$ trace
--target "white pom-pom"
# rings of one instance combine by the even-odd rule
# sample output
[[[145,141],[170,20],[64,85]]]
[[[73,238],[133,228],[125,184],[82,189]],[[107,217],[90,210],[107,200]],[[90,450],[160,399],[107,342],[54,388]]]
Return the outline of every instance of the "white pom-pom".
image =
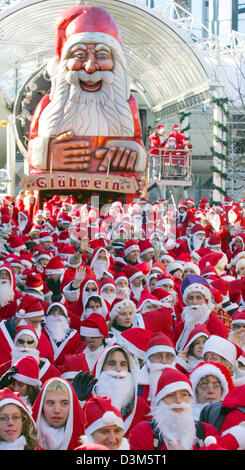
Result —
[[[4,265],[4,261],[0,261],[0,266],[3,266]]]
[[[24,309],[20,309],[18,313],[22,316],[24,316],[26,312],[25,311]]]
[[[205,446],[207,447],[213,444],[217,444],[217,441],[215,437],[210,435],[211,436],[207,436],[204,441]]]
[[[114,412],[112,411],[108,411],[104,413],[103,417],[103,421],[104,421],[106,425],[114,425],[116,421],[116,416]]]

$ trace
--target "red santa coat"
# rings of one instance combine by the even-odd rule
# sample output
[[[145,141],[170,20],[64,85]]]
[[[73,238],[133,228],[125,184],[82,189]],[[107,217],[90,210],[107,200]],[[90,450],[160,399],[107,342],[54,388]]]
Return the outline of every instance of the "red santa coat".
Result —
[[[68,418],[66,424],[64,437],[60,446],[60,450],[73,450],[80,445],[80,438],[84,433],[84,415],[83,410],[80,404],[74,389],[68,381],[58,376],[58,380],[65,384],[68,390],[71,404]],[[45,382],[37,398],[34,403],[32,409],[32,414],[33,418],[37,424],[37,428],[39,428],[40,419],[42,415],[42,411],[44,400],[45,395],[47,387],[53,380],[57,380],[57,378],[51,378]]]
[[[9,333],[6,327],[4,319],[0,324],[0,365],[8,361],[11,361],[12,357],[12,350],[14,346],[14,342]],[[50,342],[47,337],[42,330],[37,347],[40,353],[40,356],[49,359],[50,363],[54,365],[54,355],[52,347]]]
[[[151,426],[148,421],[142,421],[132,428],[129,434],[129,438],[130,450],[154,450],[154,435]],[[204,431],[206,436],[212,435],[215,436],[217,435],[217,430],[212,426],[206,423],[203,423]],[[163,440],[161,448],[157,450],[167,450],[167,446],[164,440]],[[194,445],[193,450],[197,449]]]
[[[58,346],[56,344],[53,340],[48,334],[46,330],[45,329],[45,334],[50,342],[51,346],[52,346],[54,358],[54,362],[56,366],[57,367],[61,366],[64,362],[65,358],[65,355],[70,354],[77,354],[83,351],[84,347],[84,343],[82,341],[80,336],[76,330],[72,329],[70,332],[68,337]]]
[[[8,303],[8,304],[3,307],[0,307],[0,320],[5,320],[9,318],[14,317],[18,309],[18,307],[17,303],[18,299],[22,299],[23,297],[23,296],[20,292],[15,289],[14,290],[14,299]]]
[[[204,324],[207,328],[210,333],[210,334],[220,336],[228,340],[229,330],[223,322],[222,320],[217,317],[214,313],[215,312],[211,312],[208,319]],[[173,332],[173,339],[175,346],[184,328],[184,324],[183,320],[179,320],[181,321],[176,322],[174,331]]]

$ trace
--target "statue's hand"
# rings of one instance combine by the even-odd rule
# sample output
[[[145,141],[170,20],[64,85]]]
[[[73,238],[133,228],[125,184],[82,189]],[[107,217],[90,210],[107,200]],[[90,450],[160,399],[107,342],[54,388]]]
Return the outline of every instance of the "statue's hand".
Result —
[[[134,171],[136,160],[137,162],[138,153],[134,150],[122,146],[120,147],[113,146],[108,149],[100,148],[95,151],[95,159],[102,160],[98,167],[98,171],[106,172],[108,168],[108,165],[110,165],[110,170],[115,171]]]
[[[65,170],[84,171],[89,170],[92,156],[92,151],[89,140],[83,139],[79,139],[75,140],[75,136],[73,131],[68,131],[61,134],[50,140],[49,146],[49,150],[50,166],[54,170]]]

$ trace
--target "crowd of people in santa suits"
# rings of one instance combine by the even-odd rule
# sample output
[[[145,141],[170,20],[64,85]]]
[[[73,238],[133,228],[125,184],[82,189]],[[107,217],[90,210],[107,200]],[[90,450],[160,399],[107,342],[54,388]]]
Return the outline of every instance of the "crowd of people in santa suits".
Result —
[[[0,450],[42,449],[47,450],[101,449],[120,450],[245,450],[245,416],[242,408],[245,404],[245,223],[244,202],[231,201],[227,196],[221,204],[212,204],[204,198],[196,203],[190,198],[179,202],[175,212],[164,198],[151,205],[142,197],[125,206],[118,200],[99,209],[89,204],[78,205],[73,197],[60,199],[56,194],[32,215],[21,198],[1,197],[0,213]],[[205,407],[220,403],[226,414],[220,427],[203,419]]]

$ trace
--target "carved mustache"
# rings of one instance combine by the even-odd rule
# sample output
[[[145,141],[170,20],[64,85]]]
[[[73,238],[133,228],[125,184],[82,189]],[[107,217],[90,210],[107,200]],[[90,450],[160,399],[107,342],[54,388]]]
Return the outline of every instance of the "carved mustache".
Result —
[[[96,71],[92,73],[88,73],[84,70],[80,70],[78,71],[68,71],[66,74],[66,81],[71,85],[78,85],[80,81],[85,82],[92,82],[97,83],[101,80],[110,85],[113,81],[113,72],[109,71]]]

